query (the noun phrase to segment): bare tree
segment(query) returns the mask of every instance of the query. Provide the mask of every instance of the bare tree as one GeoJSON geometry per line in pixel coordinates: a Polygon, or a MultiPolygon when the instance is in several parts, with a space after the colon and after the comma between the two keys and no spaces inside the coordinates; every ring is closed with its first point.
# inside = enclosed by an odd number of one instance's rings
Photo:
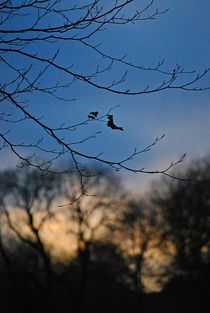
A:
{"type": "Polygon", "coordinates": [[[119,223],[115,230],[116,234],[116,240],[123,251],[132,273],[132,280],[130,283],[133,289],[140,294],[144,294],[147,283],[145,283],[145,277],[147,280],[153,280],[155,284],[158,277],[156,269],[154,265],[155,261],[155,251],[157,252],[159,248],[161,229],[159,228],[158,215],[148,203],[145,199],[131,198],[128,197],[127,201],[125,202],[125,206],[119,218],[119,223]]]}
{"type": "Polygon", "coordinates": [[[209,235],[210,210],[209,205],[210,198],[208,177],[210,169],[209,157],[207,157],[191,163],[186,170],[186,177],[196,176],[207,183],[197,184],[193,182],[184,183],[180,181],[169,181],[165,180],[154,189],[151,196],[153,203],[160,211],[163,217],[163,230],[162,237],[164,241],[168,241],[173,249],[167,249],[173,259],[172,276],[177,276],[184,279],[201,280],[204,284],[208,282],[209,278],[209,267],[210,261],[209,248],[210,244],[209,235]]]}
{"type": "MultiPolygon", "coordinates": [[[[0,253],[7,265],[8,271],[10,263],[15,272],[20,273],[19,269],[14,263],[14,258],[8,257],[8,241],[10,237],[18,243],[17,246],[26,247],[30,253],[34,254],[33,260],[39,260],[39,267],[41,274],[35,277],[41,285],[45,299],[51,301],[51,295],[54,291],[54,282],[63,284],[67,284],[66,280],[61,278],[55,268],[54,263],[53,250],[59,247],[59,242],[54,243],[56,234],[50,228],[50,224],[59,225],[59,232],[68,237],[68,249],[75,258],[76,270],[78,274],[77,281],[74,286],[78,299],[77,304],[82,306],[88,280],[89,267],[92,261],[95,247],[100,245],[100,240],[103,240],[109,231],[109,224],[113,222],[118,212],[120,196],[122,192],[119,181],[108,171],[98,170],[96,174],[89,177],[85,176],[84,180],[85,185],[92,197],[80,197],[80,180],[77,174],[68,174],[58,175],[50,173],[42,178],[38,170],[27,167],[23,169],[11,170],[4,171],[0,175],[1,191],[0,238],[0,253]],[[52,251],[47,239],[50,234],[54,238],[52,251]],[[59,208],[58,204],[63,203],[59,208]]],[[[24,274],[35,271],[36,267],[31,264],[29,259],[29,264],[25,270],[24,274]]],[[[65,261],[61,258],[59,260],[61,263],[65,261]]],[[[10,255],[15,252],[11,249],[10,255]]],[[[11,269],[10,276],[14,273],[11,269]]],[[[21,262],[21,253],[19,258],[21,262]]]]}
{"type": "MultiPolygon", "coordinates": [[[[89,269],[92,258],[92,247],[105,238],[109,232],[109,225],[114,223],[114,221],[119,213],[120,200],[122,195],[121,183],[108,171],[98,169],[96,174],[89,177],[85,176],[84,179],[84,183],[91,197],[81,197],[80,194],[81,183],[77,175],[69,174],[71,175],[64,174],[63,179],[63,186],[62,191],[64,204],[60,206],[59,212],[63,212],[66,217],[66,221],[69,227],[68,231],[70,234],[73,242],[75,242],[75,247],[76,257],[79,262],[80,273],[78,291],[78,305],[83,305],[83,302],[87,286],[89,269]]],[[[88,172],[92,172],[91,168],[88,172]]]]}
{"type": "MultiPolygon", "coordinates": [[[[18,240],[32,251],[36,255],[35,259],[38,257],[43,266],[45,278],[43,287],[46,294],[49,295],[52,285],[52,277],[53,275],[51,263],[51,257],[48,249],[44,241],[41,233],[44,225],[51,215],[51,209],[53,202],[58,195],[58,181],[55,175],[51,173],[48,176],[42,177],[37,169],[30,169],[28,168],[24,170],[21,169],[17,170],[6,171],[1,174],[1,190],[4,194],[2,198],[1,213],[1,219],[5,220],[1,223],[1,227],[4,231],[5,225],[8,225],[10,231],[15,237],[18,240]]],[[[1,250],[5,260],[9,259],[4,248],[4,243],[1,239],[1,250]]],[[[8,238],[7,229],[4,237],[8,238]]]]}
{"type": "Polygon", "coordinates": [[[54,97],[58,103],[64,101],[73,101],[74,99],[65,99],[62,93],[64,89],[76,86],[82,88],[86,85],[104,91],[121,95],[140,95],[174,89],[198,91],[210,88],[198,85],[210,70],[206,69],[201,73],[187,71],[180,65],[173,65],[169,71],[164,65],[164,61],[160,61],[154,66],[147,66],[135,64],[125,56],[117,56],[105,52],[101,46],[99,37],[110,28],[119,27],[129,24],[156,19],[168,10],[156,8],[154,0],[149,1],[143,5],[133,0],[109,1],[97,0],[68,2],[60,0],[28,0],[15,3],[9,0],[0,2],[0,59],[2,70],[6,75],[2,76],[0,84],[0,100],[3,110],[0,114],[0,118],[5,124],[0,133],[1,141],[1,149],[8,148],[25,164],[37,167],[44,172],[53,171],[53,162],[66,154],[70,157],[78,174],[83,178],[83,169],[80,162],[86,160],[91,160],[103,163],[117,170],[123,169],[137,173],[158,173],[169,175],[168,171],[183,160],[183,156],[163,170],[150,171],[143,168],[131,168],[129,161],[140,154],[147,151],[163,137],[158,138],[151,144],[140,150],[136,149],[124,159],[118,160],[102,158],[102,153],[94,154],[84,152],[75,144],[81,144],[97,136],[98,131],[75,141],[71,140],[72,131],[80,133],[81,127],[91,123],[95,120],[104,122],[104,118],[110,115],[111,108],[107,113],[95,116],[87,114],[87,119],[71,124],[60,124],[54,125],[47,120],[47,116],[37,116],[29,106],[32,102],[33,97],[42,97],[46,103],[50,101],[50,97],[54,97]],[[156,74],[157,79],[154,85],[149,81],[135,90],[131,88],[127,82],[128,71],[137,70],[141,73],[156,74]],[[36,126],[40,135],[31,142],[25,142],[24,138],[16,142],[8,130],[19,126],[26,127],[36,126]],[[69,47],[76,50],[78,54],[86,52],[90,55],[91,67],[87,66],[81,69],[79,64],[70,56],[66,62],[65,56],[71,53],[69,47]],[[114,70],[116,66],[120,66],[122,75],[117,77],[114,70]],[[98,63],[95,67],[96,60],[98,63]]]}

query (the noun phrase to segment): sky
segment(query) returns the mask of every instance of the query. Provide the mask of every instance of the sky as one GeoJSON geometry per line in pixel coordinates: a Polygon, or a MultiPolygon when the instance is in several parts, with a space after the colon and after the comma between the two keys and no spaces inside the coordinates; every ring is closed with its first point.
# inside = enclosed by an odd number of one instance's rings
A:
{"type": "MultiPolygon", "coordinates": [[[[76,146],[79,151],[91,154],[98,154],[103,152],[103,157],[109,160],[117,160],[124,159],[133,152],[135,148],[142,150],[160,136],[165,134],[164,138],[151,150],[136,157],[129,165],[135,168],[144,168],[150,170],[158,170],[166,168],[173,161],[175,161],[186,152],[186,166],[190,160],[207,155],[210,151],[210,90],[200,91],[167,90],[151,94],[132,96],[115,94],[96,89],[82,82],[78,82],[63,90],[61,95],[68,98],[77,100],[62,102],[57,99],[35,94],[27,95],[28,108],[35,116],[43,116],[43,121],[54,127],[64,123],[74,124],[84,121],[90,111],[98,111],[101,115],[105,114],[112,108],[117,106],[112,112],[117,125],[122,126],[124,131],[114,131],[107,127],[105,122],[93,121],[81,127],[76,131],[64,135],[70,142],[79,141],[95,132],[102,131],[99,135],[80,145],[76,146]]],[[[150,12],[154,12],[157,7],[161,10],[169,9],[167,13],[160,15],[156,20],[148,20],[126,25],[108,27],[106,31],[100,33],[92,39],[101,43],[100,47],[105,52],[118,57],[127,54],[127,59],[138,65],[153,66],[164,60],[163,70],[173,70],[177,64],[182,65],[186,71],[193,71],[200,72],[209,67],[210,43],[210,21],[209,17],[210,5],[207,0],[187,0],[183,1],[165,0],[154,1],[150,12]]],[[[89,72],[96,68],[97,64],[108,64],[78,43],[65,42],[59,45],[60,53],[57,60],[66,66],[74,64],[73,70],[80,72],[89,72]]],[[[42,136],[38,128],[28,121],[23,124],[7,125],[1,122],[1,132],[10,129],[9,136],[16,142],[29,142],[42,136]]],[[[148,85],[153,86],[157,85],[161,78],[159,74],[150,72],[143,72],[136,69],[129,69],[125,86],[135,91],[148,85]]],[[[117,174],[129,188],[145,192],[155,175],[134,174],[125,171],[117,174]]],[[[9,150],[5,149],[0,152],[0,168],[14,167],[19,162],[9,150]]],[[[124,73],[125,68],[118,64],[99,78],[99,82],[115,79],[124,73]]],[[[58,48],[57,44],[53,45],[39,45],[35,43],[30,49],[38,50],[43,55],[50,55],[58,48]]],[[[46,84],[56,81],[67,82],[67,77],[59,72],[55,75],[50,69],[42,84],[46,84]]],[[[13,55],[7,55],[8,59],[15,65],[23,64],[23,59],[13,55]]],[[[16,110],[12,107],[6,108],[7,104],[2,103],[1,113],[5,110],[16,117],[16,110]]],[[[13,27],[23,27],[28,23],[27,18],[21,18],[21,23],[15,21],[13,27]]],[[[198,83],[201,87],[210,86],[209,73],[205,79],[198,83]]],[[[139,7],[139,1],[134,1],[133,6],[127,8],[131,11],[139,7]]],[[[5,78],[9,79],[11,74],[6,72],[2,66],[5,78]]],[[[45,136],[44,141],[47,147],[49,143],[49,138],[45,136]]],[[[193,74],[185,74],[183,79],[188,79],[193,74]]],[[[35,63],[35,73],[38,69],[35,63]]]]}

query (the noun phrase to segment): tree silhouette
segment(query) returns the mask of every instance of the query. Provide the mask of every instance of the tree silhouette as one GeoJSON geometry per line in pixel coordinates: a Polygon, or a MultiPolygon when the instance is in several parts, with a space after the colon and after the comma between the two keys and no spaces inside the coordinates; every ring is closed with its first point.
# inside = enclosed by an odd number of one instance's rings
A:
{"type": "MultiPolygon", "coordinates": [[[[68,175],[64,174],[62,191],[64,204],[60,205],[59,212],[63,211],[66,216],[66,220],[69,221],[69,228],[68,232],[72,235],[72,239],[76,244],[76,256],[78,261],[80,276],[78,279],[79,284],[78,289],[78,304],[83,305],[89,279],[89,273],[92,256],[93,245],[97,245],[97,241],[102,240],[107,233],[109,233],[109,224],[113,223],[118,213],[118,209],[120,198],[122,194],[119,181],[108,171],[97,169],[99,170],[94,169],[95,175],[84,178],[85,192],[92,196],[86,197],[80,197],[80,191],[81,183],[77,173],[68,175]]],[[[92,172],[90,169],[86,172],[92,172]]]]}
{"type": "MultiPolygon", "coordinates": [[[[145,199],[136,197],[131,199],[129,195],[123,211],[119,218],[119,227],[120,231],[119,235],[118,244],[126,254],[127,261],[131,269],[130,282],[131,287],[140,295],[144,293],[146,288],[144,279],[145,277],[150,279],[153,275],[153,279],[161,279],[161,273],[155,277],[155,271],[153,267],[150,263],[154,257],[155,251],[158,251],[160,243],[160,238],[161,230],[159,226],[158,215],[151,205],[145,199]]],[[[119,231],[117,227],[115,231],[119,231]]]]}
{"type": "MultiPolygon", "coordinates": [[[[53,274],[52,270],[51,257],[41,235],[42,229],[45,223],[50,218],[51,210],[50,212],[54,200],[58,195],[58,181],[52,172],[49,176],[41,177],[39,172],[36,170],[30,170],[29,168],[25,168],[25,170],[21,169],[15,171],[13,170],[2,173],[1,177],[4,193],[2,207],[2,218],[6,219],[6,222],[2,223],[8,225],[10,231],[15,237],[18,240],[31,251],[34,256],[34,259],[38,262],[42,263],[45,280],[43,280],[44,286],[41,286],[46,299],[49,299],[52,286],[52,278],[53,274]],[[36,218],[38,214],[40,217],[36,218]],[[27,227],[28,231],[24,228],[27,227]]],[[[28,275],[30,271],[30,265],[28,266],[24,272],[28,275]]],[[[5,261],[9,262],[9,258],[5,252],[4,257],[5,261]]],[[[2,243],[3,252],[5,251],[3,242],[2,243]]],[[[34,267],[33,262],[32,262],[31,266],[34,267]]]]}
{"type": "MultiPolygon", "coordinates": [[[[0,84],[0,101],[3,107],[0,118],[5,124],[0,133],[1,141],[1,148],[9,148],[24,164],[39,168],[43,172],[53,171],[53,163],[65,155],[70,157],[78,174],[82,177],[83,172],[80,160],[90,160],[103,163],[117,170],[122,169],[137,173],[147,173],[151,174],[160,173],[164,175],[174,166],[183,160],[182,157],[163,170],[149,171],[143,168],[133,168],[129,163],[133,158],[146,151],[159,141],[158,137],[151,145],[140,151],[136,149],[124,159],[118,160],[103,158],[101,153],[97,154],[86,153],[80,147],[76,148],[75,144],[81,144],[95,137],[99,131],[74,142],[69,142],[69,133],[78,131],[93,120],[103,121],[103,117],[110,116],[110,111],[100,116],[89,114],[89,118],[83,121],[70,124],[58,123],[54,125],[46,118],[35,113],[30,106],[35,96],[45,103],[50,103],[52,96],[58,103],[66,100],[70,101],[75,99],[65,99],[62,91],[78,85],[80,89],[86,85],[107,92],[120,95],[141,95],[174,89],[199,91],[210,88],[202,85],[201,81],[210,70],[205,68],[201,74],[186,70],[178,64],[172,66],[170,70],[164,67],[164,62],[160,61],[154,66],[147,66],[135,64],[126,57],[112,55],[101,48],[99,36],[109,28],[123,27],[127,24],[137,23],[158,18],[168,10],[156,8],[153,0],[140,5],[135,0],[126,0],[110,2],[99,0],[66,2],[57,0],[53,2],[46,0],[26,1],[20,1],[16,4],[11,1],[3,1],[0,5],[1,20],[0,25],[0,60],[3,72],[7,74],[2,76],[0,84]],[[131,88],[126,82],[128,70],[132,72],[134,70],[150,75],[157,74],[157,79],[154,86],[148,82],[136,89],[131,88]],[[34,125],[40,133],[28,143],[23,137],[20,141],[14,139],[9,130],[18,128],[22,124],[22,128],[34,125]],[[91,56],[90,60],[91,66],[87,63],[82,70],[80,64],[70,58],[66,61],[65,56],[71,54],[71,49],[75,49],[76,44],[76,55],[85,53],[91,56]],[[119,66],[124,73],[116,78],[113,68],[119,66]]],[[[109,127],[114,126],[109,122],[109,127]]]]}
{"type": "Polygon", "coordinates": [[[155,206],[158,207],[163,216],[162,225],[163,231],[162,236],[162,240],[170,244],[170,248],[168,251],[173,259],[171,266],[167,269],[171,278],[167,287],[169,291],[175,294],[177,291],[178,303],[183,302],[189,312],[197,312],[201,311],[205,312],[208,305],[208,288],[210,280],[210,231],[209,227],[210,213],[209,201],[210,197],[209,184],[208,178],[210,171],[210,167],[209,158],[207,157],[202,159],[192,162],[186,170],[185,177],[195,177],[195,174],[201,180],[206,181],[206,183],[198,183],[192,182],[184,183],[180,181],[164,181],[153,190],[151,197],[155,206]]]}
{"type": "MultiPolygon", "coordinates": [[[[118,213],[119,196],[121,193],[118,182],[111,173],[100,170],[97,175],[86,178],[85,184],[89,192],[96,195],[91,197],[77,197],[80,193],[80,181],[77,174],[56,175],[52,173],[42,177],[37,169],[26,168],[1,172],[0,179],[2,196],[1,201],[0,219],[1,225],[0,230],[0,271],[5,272],[3,278],[9,287],[0,288],[0,296],[7,292],[18,301],[18,292],[16,297],[16,290],[20,291],[20,303],[16,305],[25,312],[32,305],[35,297],[37,297],[37,303],[33,310],[41,309],[52,311],[60,305],[55,304],[57,297],[55,292],[60,292],[64,287],[64,307],[70,305],[69,300],[77,313],[82,311],[87,300],[92,297],[88,289],[92,281],[96,280],[98,286],[103,286],[95,277],[100,273],[104,274],[113,273],[106,279],[106,284],[111,284],[112,288],[122,284],[122,279],[117,278],[117,271],[114,275],[114,267],[126,276],[128,270],[119,249],[110,242],[104,240],[109,232],[109,223],[113,222],[115,217],[118,213]],[[60,258],[60,266],[56,266],[52,250],[59,246],[59,242],[55,240],[56,234],[50,233],[49,225],[58,223],[60,231],[68,235],[68,243],[71,253],[74,257],[70,263],[60,258]],[[53,247],[48,244],[47,236],[54,235],[53,247]],[[59,216],[64,220],[64,228],[60,223],[59,216]],[[118,261],[117,265],[112,264],[116,257],[118,261]],[[27,289],[28,280],[31,287],[27,289]],[[57,206],[62,201],[64,205],[57,206]],[[110,281],[114,279],[113,286],[110,281]],[[8,290],[12,285],[14,281],[12,289],[8,290]],[[74,248],[76,242],[76,252],[74,248]],[[71,294],[67,296],[67,291],[71,294]]],[[[6,309],[10,308],[10,304],[4,304],[6,309]]],[[[100,287],[102,298],[104,289],[100,287]]],[[[96,291],[93,285],[91,293],[96,291]]]]}

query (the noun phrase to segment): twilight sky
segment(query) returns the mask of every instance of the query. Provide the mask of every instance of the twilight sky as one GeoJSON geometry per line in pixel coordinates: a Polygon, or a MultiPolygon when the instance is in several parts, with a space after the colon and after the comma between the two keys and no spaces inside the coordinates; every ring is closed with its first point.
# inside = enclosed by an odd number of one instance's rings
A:
{"type": "MultiPolygon", "coordinates": [[[[162,169],[185,153],[187,153],[186,163],[192,159],[203,156],[210,153],[210,90],[202,91],[186,91],[173,89],[145,95],[132,96],[118,95],[95,89],[86,85],[81,81],[63,90],[61,95],[70,98],[75,98],[75,101],[61,102],[54,98],[50,98],[45,95],[29,95],[28,109],[37,116],[43,116],[43,121],[49,123],[50,126],[56,127],[63,123],[75,124],[84,121],[91,110],[98,111],[105,115],[110,108],[119,105],[113,112],[116,124],[124,128],[123,132],[110,130],[105,123],[94,121],[83,126],[77,131],[65,134],[70,142],[79,141],[97,131],[102,131],[96,138],[77,146],[78,150],[91,154],[97,154],[103,152],[103,157],[112,160],[118,160],[126,157],[136,148],[141,150],[153,142],[156,137],[165,134],[165,138],[149,152],[142,154],[130,163],[136,168],[144,167],[149,170],[162,169]]],[[[135,64],[147,66],[155,66],[164,59],[163,69],[170,71],[178,64],[183,66],[186,71],[193,71],[200,72],[209,67],[210,43],[210,3],[205,0],[187,0],[183,1],[159,0],[154,3],[153,8],[165,9],[169,8],[168,12],[153,20],[139,22],[122,26],[111,27],[94,37],[95,42],[102,42],[100,47],[106,53],[119,57],[127,54],[127,60],[132,60],[135,64]]],[[[67,42],[59,46],[61,52],[57,60],[66,66],[74,63],[74,70],[87,72],[93,70],[101,60],[88,50],[77,43],[71,44],[67,42]]],[[[23,124],[5,125],[1,121],[1,132],[11,128],[9,136],[18,142],[29,142],[40,136],[38,128],[28,121],[23,124]]],[[[127,84],[129,89],[137,90],[149,84],[153,86],[157,85],[161,77],[158,73],[144,72],[134,69],[128,69],[127,84]]],[[[150,182],[154,179],[153,175],[139,175],[122,172],[127,184],[140,190],[145,190],[150,182]]],[[[15,166],[18,162],[8,149],[0,152],[1,168],[15,166]]],[[[115,79],[123,74],[125,69],[121,65],[116,65],[103,76],[104,81],[110,78],[115,79]]],[[[42,83],[49,83],[53,81],[66,81],[67,77],[59,72],[55,78],[50,71],[42,83]]],[[[49,54],[58,47],[50,45],[49,51],[40,45],[34,44],[33,49],[43,49],[43,54],[49,54]]],[[[210,86],[209,75],[197,84],[202,87],[210,86]]],[[[21,58],[8,55],[8,59],[16,65],[22,62],[21,58]]],[[[18,26],[23,26],[28,20],[23,18],[18,26]]],[[[12,107],[6,111],[16,116],[12,107]]],[[[6,73],[2,67],[5,77],[9,78],[12,73],[6,73]]],[[[185,74],[184,80],[194,75],[185,74]]],[[[6,104],[2,104],[1,112],[5,110],[6,104]]],[[[138,7],[139,1],[134,1],[134,6],[138,7]]],[[[47,136],[44,144],[49,145],[47,136]]],[[[14,23],[14,27],[18,25],[14,23]]]]}

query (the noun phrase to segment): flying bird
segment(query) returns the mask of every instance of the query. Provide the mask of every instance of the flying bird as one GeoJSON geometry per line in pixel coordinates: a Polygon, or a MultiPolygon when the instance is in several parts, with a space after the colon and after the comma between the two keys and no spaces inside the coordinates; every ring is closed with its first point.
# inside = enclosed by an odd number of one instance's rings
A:
{"type": "Polygon", "coordinates": [[[96,117],[97,119],[98,112],[96,111],[94,112],[90,112],[88,116],[88,118],[92,119],[93,121],[96,117]]]}
{"type": "Polygon", "coordinates": [[[118,127],[118,126],[114,124],[113,117],[113,115],[107,115],[108,119],[107,126],[113,129],[119,130],[123,131],[123,128],[122,127],[118,127]]]}

